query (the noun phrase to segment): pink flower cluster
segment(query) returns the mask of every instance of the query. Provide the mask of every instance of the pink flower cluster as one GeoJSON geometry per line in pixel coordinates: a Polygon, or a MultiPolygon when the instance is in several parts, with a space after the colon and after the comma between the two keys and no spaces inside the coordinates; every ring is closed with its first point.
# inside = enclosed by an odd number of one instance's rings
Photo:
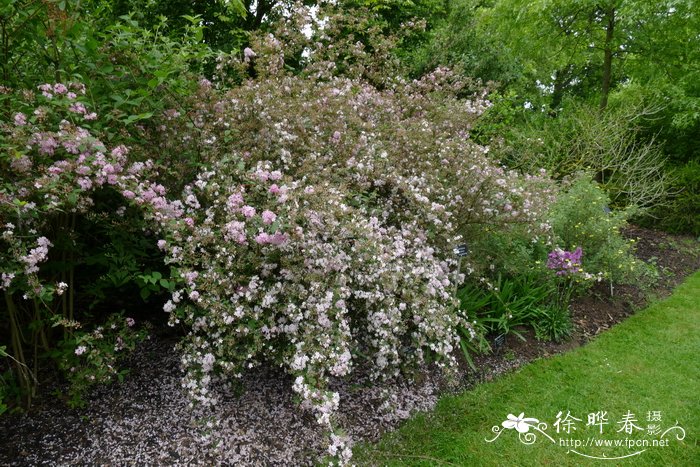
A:
{"type": "Polygon", "coordinates": [[[45,261],[48,257],[49,247],[53,246],[51,242],[47,238],[42,236],[37,239],[37,247],[31,249],[28,254],[22,257],[20,260],[26,264],[25,274],[29,275],[38,272],[39,269],[38,264],[45,261]]]}

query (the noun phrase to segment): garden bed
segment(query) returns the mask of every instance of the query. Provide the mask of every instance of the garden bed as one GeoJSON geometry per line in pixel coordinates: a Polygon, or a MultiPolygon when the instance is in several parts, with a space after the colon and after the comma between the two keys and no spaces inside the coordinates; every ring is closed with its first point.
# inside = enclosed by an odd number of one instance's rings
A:
{"type": "MultiPolygon", "coordinates": [[[[244,378],[242,393],[224,392],[219,405],[210,410],[189,410],[187,398],[180,389],[179,359],[173,350],[174,341],[161,337],[153,337],[141,346],[130,359],[132,371],[125,381],[93,392],[86,409],[70,409],[57,403],[46,393],[28,414],[7,414],[0,419],[0,430],[5,434],[0,441],[0,465],[37,465],[150,463],[165,464],[215,464],[258,465],[281,464],[311,465],[326,446],[319,426],[312,415],[298,410],[291,388],[291,378],[282,372],[272,369],[257,372],[244,378]]],[[[664,297],[686,276],[700,268],[700,255],[697,240],[630,226],[624,235],[637,240],[637,257],[657,264],[660,275],[658,285],[645,291],[631,286],[615,286],[611,298],[609,284],[599,283],[590,294],[575,301],[571,306],[575,332],[570,340],[560,343],[536,341],[532,332],[525,332],[526,342],[510,335],[495,353],[474,358],[479,372],[472,372],[466,364],[461,365],[456,379],[448,381],[432,369],[426,369],[414,385],[404,380],[384,385],[373,384],[359,371],[349,381],[333,383],[341,398],[339,420],[354,440],[375,440],[415,412],[432,410],[440,394],[463,389],[513,370],[534,359],[560,353],[583,344],[632,314],[652,297],[664,297]]]]}

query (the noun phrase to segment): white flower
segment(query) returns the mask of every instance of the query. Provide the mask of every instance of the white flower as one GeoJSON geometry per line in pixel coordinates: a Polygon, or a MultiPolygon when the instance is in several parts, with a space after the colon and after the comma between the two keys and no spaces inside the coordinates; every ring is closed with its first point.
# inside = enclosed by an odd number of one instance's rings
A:
{"type": "Polygon", "coordinates": [[[502,426],[507,429],[511,429],[515,428],[519,433],[527,433],[531,425],[539,423],[539,420],[534,418],[524,418],[524,412],[516,417],[512,414],[508,414],[507,417],[508,420],[502,422],[502,426]]]}
{"type": "Polygon", "coordinates": [[[87,351],[87,348],[84,346],[80,346],[75,349],[75,354],[79,356],[80,355],[81,355],[87,351]]]}

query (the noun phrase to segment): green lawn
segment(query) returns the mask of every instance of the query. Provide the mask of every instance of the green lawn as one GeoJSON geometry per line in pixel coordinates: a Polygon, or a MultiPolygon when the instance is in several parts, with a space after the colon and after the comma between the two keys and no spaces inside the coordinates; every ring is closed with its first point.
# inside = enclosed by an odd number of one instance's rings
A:
{"type": "Polygon", "coordinates": [[[524,465],[643,465],[700,466],[700,271],[686,280],[668,299],[654,304],[602,335],[590,344],[563,355],[534,362],[513,373],[459,395],[443,398],[433,413],[416,416],[396,432],[389,435],[376,445],[361,445],[356,448],[354,461],[359,465],[524,465]],[[585,443],[589,437],[601,440],[659,440],[660,434],[647,433],[648,424],[656,425],[664,431],[677,422],[685,431],[685,439],[679,442],[674,435],[679,429],[666,433],[667,447],[566,447],[561,440],[575,439],[585,443]],[[508,414],[518,415],[522,412],[547,424],[546,432],[555,442],[533,429],[528,430],[538,436],[533,445],[522,444],[515,429],[503,429],[498,439],[490,443],[484,440],[494,438],[493,426],[501,427],[508,414]],[[554,423],[560,410],[582,420],[575,422],[576,431],[571,433],[557,432],[554,423]],[[608,422],[601,436],[598,426],[587,426],[588,414],[607,410],[608,422]],[[628,411],[634,414],[635,424],[643,429],[630,435],[617,431],[624,426],[618,423],[628,411]],[[592,460],[568,450],[591,456],[621,457],[645,450],[641,454],[619,460],[592,460]],[[649,412],[660,412],[661,422],[648,420],[649,412]]]}

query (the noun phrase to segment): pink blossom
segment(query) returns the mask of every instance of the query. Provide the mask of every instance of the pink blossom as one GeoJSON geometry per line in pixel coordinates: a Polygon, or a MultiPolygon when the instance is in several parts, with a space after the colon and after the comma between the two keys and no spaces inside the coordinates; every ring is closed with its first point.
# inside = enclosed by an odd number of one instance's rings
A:
{"type": "Polygon", "coordinates": [[[58,146],[58,142],[54,138],[52,135],[36,135],[39,139],[39,152],[46,155],[54,155],[55,150],[58,146]]]}
{"type": "Polygon", "coordinates": [[[87,113],[87,109],[84,104],[80,102],[77,102],[70,105],[68,110],[75,113],[81,114],[83,115],[87,113]]]}
{"type": "Polygon", "coordinates": [[[29,171],[33,165],[32,161],[28,157],[24,155],[18,158],[12,158],[10,162],[10,167],[14,170],[18,172],[23,173],[29,171]]]}
{"type": "Polygon", "coordinates": [[[258,180],[263,181],[267,181],[270,177],[270,173],[267,171],[261,169],[257,169],[254,175],[258,180]]]}
{"type": "Polygon", "coordinates": [[[281,245],[287,242],[289,237],[285,234],[278,232],[276,232],[270,239],[270,243],[276,245],[281,245]]]}
{"type": "Polygon", "coordinates": [[[0,277],[1,281],[0,285],[0,289],[8,289],[11,283],[15,276],[15,273],[5,273],[3,272],[0,277]]]}
{"type": "Polygon", "coordinates": [[[127,147],[123,145],[121,145],[114,147],[111,151],[111,155],[116,158],[118,159],[123,157],[127,155],[129,151],[127,147]]]}
{"type": "Polygon", "coordinates": [[[268,233],[263,232],[259,234],[254,238],[254,239],[256,243],[263,245],[266,244],[271,243],[271,237],[268,233]]]}
{"type": "Polygon", "coordinates": [[[92,188],[93,184],[91,180],[87,178],[79,178],[77,181],[79,186],[84,190],[88,190],[92,188]]]}
{"type": "Polygon", "coordinates": [[[165,240],[161,239],[159,241],[158,239],[157,245],[160,250],[165,250],[167,243],[165,240]]]}
{"type": "Polygon", "coordinates": [[[126,318],[126,323],[128,327],[133,327],[135,324],[135,320],[133,318],[129,317],[126,318]]]}
{"type": "Polygon", "coordinates": [[[53,96],[52,92],[53,88],[50,84],[46,83],[38,86],[38,89],[42,91],[42,95],[44,95],[47,99],[51,99],[53,96]]]}
{"type": "Polygon", "coordinates": [[[68,153],[73,154],[78,154],[79,152],[79,144],[77,141],[73,140],[66,140],[68,141],[63,141],[62,144],[64,148],[68,153]]]}
{"type": "Polygon", "coordinates": [[[238,221],[233,221],[225,224],[225,232],[224,237],[229,240],[232,240],[240,244],[246,243],[245,223],[238,221]]]}
{"type": "Polygon", "coordinates": [[[83,354],[87,351],[87,348],[84,346],[80,346],[75,349],[75,354],[79,356],[83,354]]]}
{"type": "Polygon", "coordinates": [[[19,112],[14,115],[14,121],[15,125],[19,126],[23,126],[26,125],[26,115],[23,113],[19,112]]]}
{"type": "Polygon", "coordinates": [[[247,218],[251,218],[251,217],[255,216],[256,212],[255,208],[251,206],[247,205],[243,206],[240,210],[243,215],[247,218]]]}
{"type": "Polygon", "coordinates": [[[256,53],[251,49],[252,48],[246,47],[243,52],[244,54],[244,60],[246,63],[251,59],[255,57],[256,57],[256,53]]]}
{"type": "Polygon", "coordinates": [[[238,208],[244,201],[243,197],[241,193],[234,193],[228,197],[227,204],[230,210],[234,210],[238,208]]]}
{"type": "Polygon", "coordinates": [[[274,212],[268,210],[264,210],[266,211],[263,211],[262,216],[263,223],[267,224],[271,224],[276,220],[277,216],[274,212]]]}
{"type": "Polygon", "coordinates": [[[269,189],[269,193],[274,194],[278,194],[280,193],[280,189],[278,185],[276,184],[272,184],[269,189]]]}
{"type": "Polygon", "coordinates": [[[182,276],[185,280],[188,285],[192,287],[194,284],[194,282],[200,274],[196,271],[190,271],[185,273],[182,276]]]}

